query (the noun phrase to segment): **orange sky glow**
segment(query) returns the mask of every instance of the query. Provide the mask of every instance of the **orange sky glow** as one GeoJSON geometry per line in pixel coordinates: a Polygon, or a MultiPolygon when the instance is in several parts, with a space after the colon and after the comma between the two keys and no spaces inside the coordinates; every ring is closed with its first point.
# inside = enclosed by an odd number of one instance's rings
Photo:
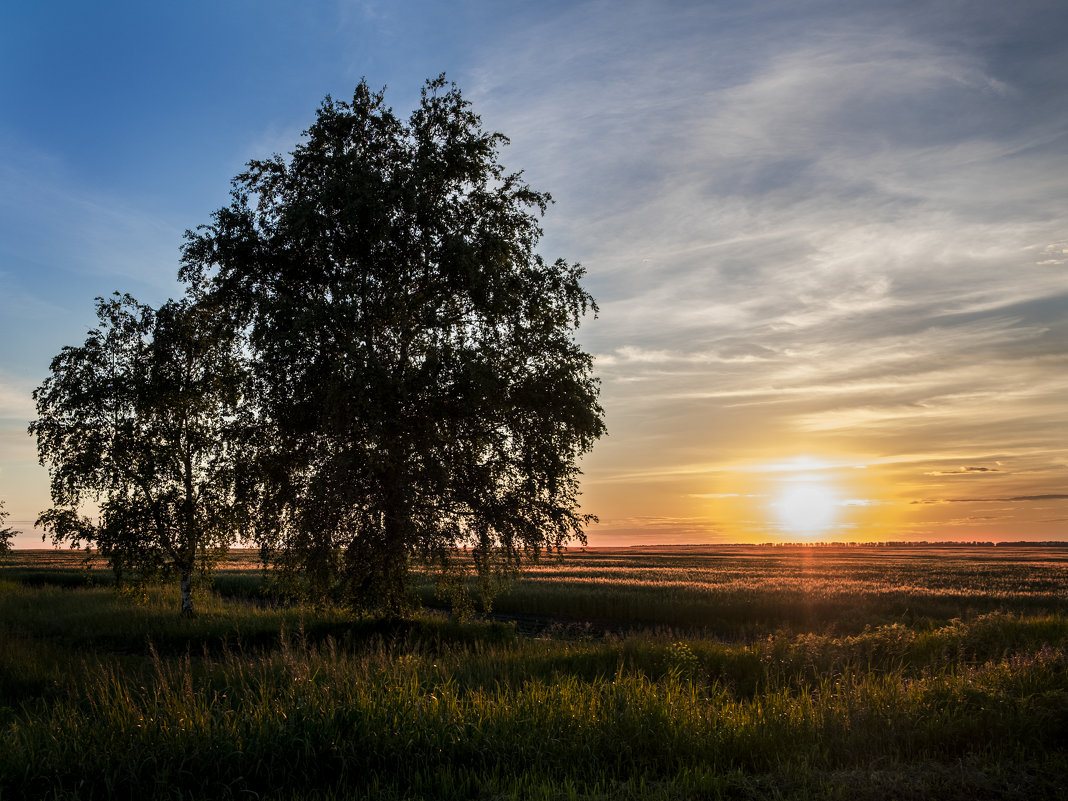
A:
{"type": "Polygon", "coordinates": [[[685,543],[1068,540],[1068,83],[1068,8],[1052,2],[710,3],[579,2],[524,7],[477,1],[454,13],[449,5],[359,3],[344,13],[298,7],[254,20],[222,3],[194,15],[175,4],[146,5],[141,14],[71,5],[69,20],[27,4],[0,49],[5,114],[0,131],[0,492],[23,547],[42,547],[32,522],[48,504],[48,479],[25,428],[35,414],[31,394],[61,346],[81,343],[93,321],[93,298],[121,289],[155,305],[182,292],[175,278],[182,231],[207,222],[245,161],[291,151],[325,93],[346,97],[361,76],[382,87],[402,117],[416,104],[423,80],[446,70],[485,122],[511,139],[500,161],[556,201],[543,220],[542,255],[581,263],[600,311],[577,331],[600,379],[608,433],[583,460],[582,508],[601,519],[588,533],[590,546],[685,543]]]}

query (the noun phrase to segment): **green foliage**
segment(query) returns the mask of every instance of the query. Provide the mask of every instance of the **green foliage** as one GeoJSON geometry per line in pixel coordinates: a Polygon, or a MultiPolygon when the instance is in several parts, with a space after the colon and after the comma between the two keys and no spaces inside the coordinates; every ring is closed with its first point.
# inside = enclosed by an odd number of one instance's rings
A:
{"type": "Polygon", "coordinates": [[[29,432],[36,436],[41,463],[49,467],[53,505],[37,522],[51,532],[56,543],[97,548],[120,577],[131,572],[142,578],[175,571],[182,576],[182,612],[192,613],[190,582],[194,569],[208,569],[215,555],[235,538],[240,520],[235,494],[243,476],[234,442],[241,419],[242,367],[237,342],[224,336],[212,308],[186,300],[170,301],[155,310],[117,292],[113,299],[97,299],[98,324],[81,347],[65,347],[51,363],[51,374],[34,393],[38,415],[29,432]],[[99,517],[84,514],[86,505],[98,507],[99,517]]]}
{"type": "Polygon", "coordinates": [[[475,575],[477,594],[488,601],[499,576],[573,539],[582,541],[589,516],[578,513],[578,459],[604,431],[590,356],[578,347],[573,331],[596,304],[580,283],[582,268],[564,261],[546,262],[535,252],[549,195],[535,191],[497,161],[505,136],[486,132],[458,90],[441,78],[427,82],[419,106],[404,123],[362,82],[349,103],[327,98],[292,157],[255,161],[233,181],[232,204],[216,212],[211,225],[187,234],[182,273],[197,295],[226,310],[235,329],[248,332],[260,419],[250,446],[263,477],[258,536],[294,579],[290,589],[396,614],[410,606],[412,562],[436,565],[444,591],[465,594],[464,574],[475,575]]]}
{"type": "Polygon", "coordinates": [[[0,499],[0,557],[2,557],[10,552],[11,548],[11,541],[16,534],[21,533],[14,529],[3,525],[10,514],[4,508],[4,502],[0,499]]]}

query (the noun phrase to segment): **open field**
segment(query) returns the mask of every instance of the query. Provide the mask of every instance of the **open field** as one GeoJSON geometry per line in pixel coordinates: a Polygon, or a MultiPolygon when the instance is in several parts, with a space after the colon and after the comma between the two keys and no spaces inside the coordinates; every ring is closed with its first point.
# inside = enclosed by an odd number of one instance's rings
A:
{"type": "Polygon", "coordinates": [[[197,619],[179,619],[174,587],[118,594],[100,569],[84,569],[70,553],[20,552],[0,573],[0,799],[17,798],[726,798],[1059,798],[1068,779],[1068,549],[1055,547],[768,548],[741,547],[594,550],[544,562],[498,599],[497,612],[522,617],[457,623],[432,610],[400,625],[352,618],[341,611],[275,605],[259,591],[263,579],[252,554],[237,553],[199,593],[197,619]]]}
{"type": "Polygon", "coordinates": [[[924,619],[938,623],[965,615],[1005,609],[1068,612],[1068,547],[1002,546],[900,546],[878,547],[822,546],[723,546],[591,550],[537,566],[496,602],[497,610],[556,616],[570,616],[602,622],[710,630],[733,636],[769,633],[786,629],[856,632],[867,626],[924,619]]]}

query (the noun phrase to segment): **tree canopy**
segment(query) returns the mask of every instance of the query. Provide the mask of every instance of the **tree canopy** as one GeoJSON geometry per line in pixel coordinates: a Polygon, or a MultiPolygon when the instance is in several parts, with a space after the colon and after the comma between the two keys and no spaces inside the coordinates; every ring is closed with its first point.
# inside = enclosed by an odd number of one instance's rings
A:
{"type": "Polygon", "coordinates": [[[575,330],[596,305],[581,284],[582,267],[562,260],[545,261],[536,251],[550,195],[536,191],[497,160],[506,137],[486,131],[457,88],[441,78],[427,82],[419,105],[405,122],[385,105],[384,96],[360,82],[350,103],[327,98],[292,156],[253,161],[233,182],[231,204],[215,212],[211,224],[187,233],[181,274],[199,300],[225,312],[235,330],[247,333],[258,427],[254,451],[261,483],[258,532],[265,547],[306,578],[313,592],[395,612],[404,608],[412,560],[431,560],[447,575],[471,569],[484,580],[572,540],[583,542],[589,517],[578,509],[578,460],[605,431],[591,359],[576,342],[575,330]]]}
{"type": "Polygon", "coordinates": [[[110,299],[97,298],[98,325],[80,347],[64,347],[51,363],[51,374],[34,393],[38,416],[28,430],[37,437],[40,462],[49,467],[53,506],[37,520],[59,542],[97,547],[118,574],[132,570],[143,577],[171,571],[180,575],[183,614],[193,613],[190,585],[194,569],[208,566],[214,554],[234,540],[242,526],[236,499],[243,479],[236,447],[238,429],[244,424],[242,396],[247,379],[240,349],[211,308],[188,299],[169,301],[156,310],[118,292],[110,299]]]}

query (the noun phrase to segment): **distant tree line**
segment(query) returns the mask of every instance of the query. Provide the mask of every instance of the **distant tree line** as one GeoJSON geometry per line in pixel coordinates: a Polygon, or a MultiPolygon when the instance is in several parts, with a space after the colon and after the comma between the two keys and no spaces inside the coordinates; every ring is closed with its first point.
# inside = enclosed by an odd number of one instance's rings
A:
{"type": "Polygon", "coordinates": [[[934,548],[993,547],[1068,547],[1068,542],[1062,541],[942,541],[882,540],[884,541],[830,541],[808,542],[770,542],[760,543],[757,547],[772,548],[893,548],[897,547],[934,548]]]}
{"type": "Polygon", "coordinates": [[[456,603],[466,603],[470,579],[487,598],[500,577],[572,540],[583,542],[591,516],[579,511],[578,460],[605,431],[591,357],[576,344],[575,330],[596,305],[581,284],[581,266],[538,256],[539,219],[552,200],[503,168],[497,154],[507,138],[486,131],[457,88],[442,77],[427,82],[416,110],[404,122],[362,81],[350,103],[326,99],[291,157],[253,161],[232,182],[231,203],[213,213],[211,223],[186,233],[179,274],[187,294],[153,309],[124,294],[97,300],[98,323],[81,346],[63,348],[35,395],[38,418],[29,426],[51,478],[52,506],[38,520],[57,542],[97,548],[119,574],[178,575],[183,613],[192,614],[191,579],[234,543],[257,543],[291,586],[311,597],[399,615],[408,607],[413,566],[428,564],[456,603]]]}

